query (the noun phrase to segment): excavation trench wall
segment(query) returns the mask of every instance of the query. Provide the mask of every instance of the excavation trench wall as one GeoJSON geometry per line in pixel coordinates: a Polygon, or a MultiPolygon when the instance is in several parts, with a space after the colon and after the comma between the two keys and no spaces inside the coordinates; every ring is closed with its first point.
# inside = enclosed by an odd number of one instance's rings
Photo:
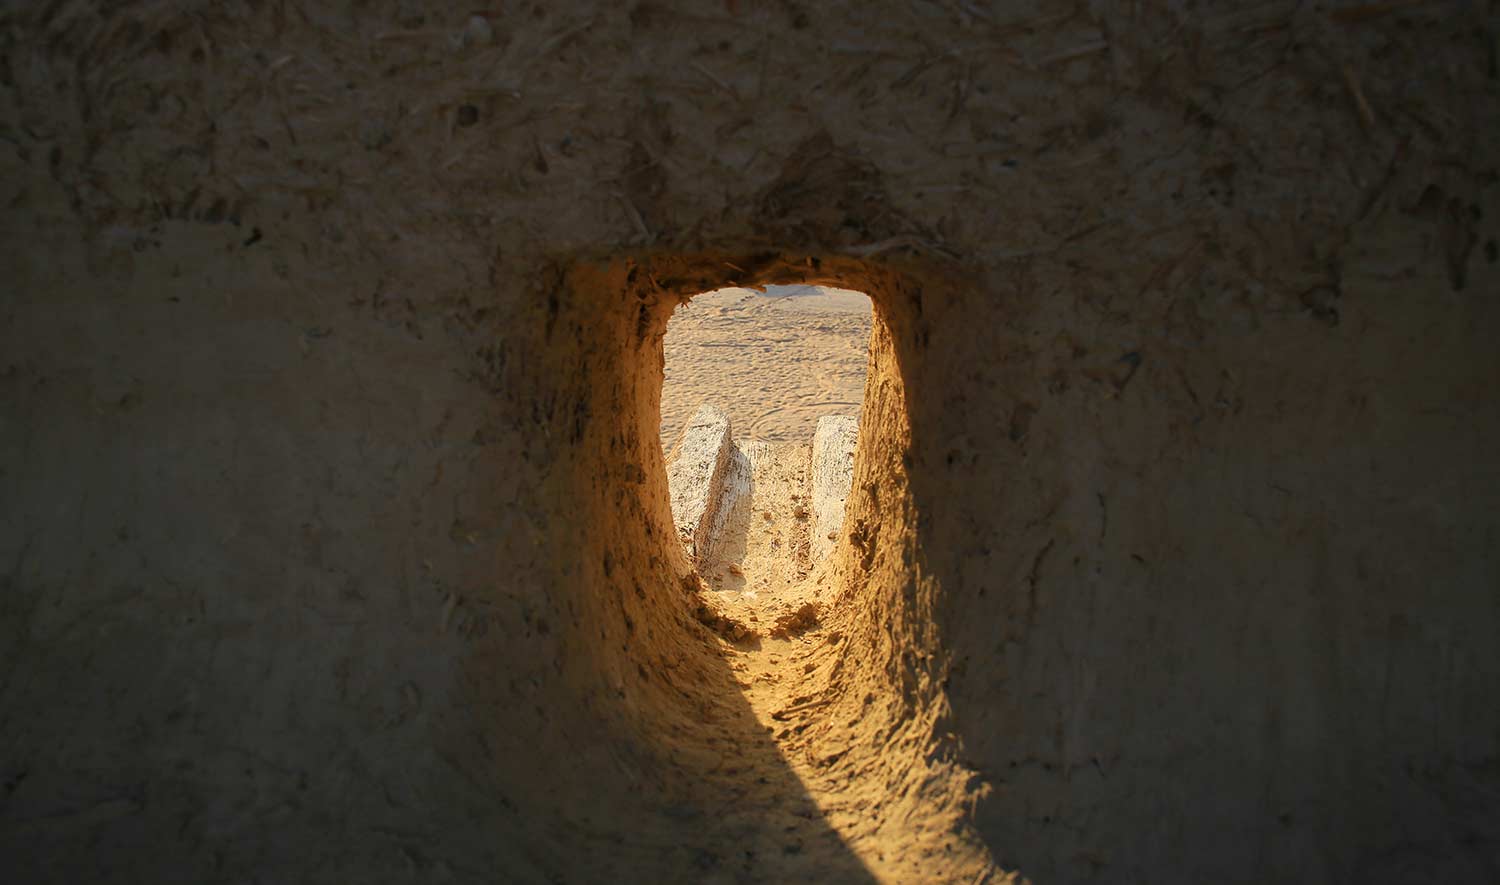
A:
{"type": "Polygon", "coordinates": [[[77,4],[0,13],[0,221],[0,589],[0,853],[16,881],[421,881],[647,879],[971,879],[993,861],[1040,881],[1495,881],[1500,827],[1500,562],[1497,168],[1494,27],[1481,5],[1226,7],[1112,4],[1057,13],[1006,4],[729,4],[713,9],[511,7],[480,16],[392,4],[77,4]],[[660,333],[680,297],[727,283],[805,281],[865,290],[878,313],[858,470],[832,578],[846,602],[827,710],[788,760],[748,710],[718,640],[699,623],[671,535],[654,418],[660,333]]]}

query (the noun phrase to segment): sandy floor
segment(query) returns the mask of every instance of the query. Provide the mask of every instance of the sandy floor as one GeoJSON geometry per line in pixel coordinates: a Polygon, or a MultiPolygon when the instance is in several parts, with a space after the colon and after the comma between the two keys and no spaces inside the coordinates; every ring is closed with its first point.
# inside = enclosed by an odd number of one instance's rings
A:
{"type": "Polygon", "coordinates": [[[689,416],[705,400],[719,405],[730,416],[735,444],[711,544],[698,561],[700,575],[718,614],[744,629],[724,651],[756,719],[773,736],[782,754],[827,815],[850,814],[847,831],[854,832],[869,800],[841,782],[832,791],[822,788],[827,775],[806,756],[810,740],[830,726],[821,719],[822,697],[832,677],[831,659],[841,639],[839,614],[829,609],[824,573],[810,555],[812,440],[819,416],[860,414],[872,317],[869,298],[855,291],[800,287],[770,287],[766,293],[730,288],[700,295],[675,313],[665,342],[666,372],[662,404],[662,437],[669,450],[689,416]]]}
{"type": "Polygon", "coordinates": [[[700,570],[715,591],[737,591],[752,601],[768,590],[790,587],[807,575],[810,566],[806,504],[801,507],[802,517],[793,519],[792,510],[806,498],[809,484],[810,446],[803,444],[774,444],[758,441],[738,443],[734,449],[713,541],[700,564],[700,570]]]}
{"type": "Polygon", "coordinates": [[[810,442],[819,416],[858,413],[863,392],[872,317],[869,297],[854,291],[807,286],[770,286],[766,292],[735,288],[707,292],[678,308],[671,321],[665,341],[665,379],[662,395],[662,441],[669,448],[690,414],[704,401],[713,401],[729,414],[737,441],[810,442]]]}

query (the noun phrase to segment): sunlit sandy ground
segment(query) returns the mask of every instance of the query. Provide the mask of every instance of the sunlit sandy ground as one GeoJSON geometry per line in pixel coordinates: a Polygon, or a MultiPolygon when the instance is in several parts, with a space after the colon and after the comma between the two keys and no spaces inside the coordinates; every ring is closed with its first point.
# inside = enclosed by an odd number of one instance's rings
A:
{"type": "Polygon", "coordinates": [[[662,395],[662,440],[669,448],[694,409],[705,400],[717,403],[730,415],[737,439],[810,442],[819,416],[857,413],[863,392],[872,306],[867,296],[853,291],[810,286],[771,286],[765,293],[741,288],[722,289],[697,296],[674,313],[665,341],[665,379],[662,395]]]}

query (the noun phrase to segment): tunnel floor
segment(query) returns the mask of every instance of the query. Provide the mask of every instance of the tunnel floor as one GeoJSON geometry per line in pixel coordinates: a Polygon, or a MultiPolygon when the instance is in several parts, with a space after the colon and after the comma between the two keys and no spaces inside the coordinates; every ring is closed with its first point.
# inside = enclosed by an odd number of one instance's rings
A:
{"type": "MultiPolygon", "coordinates": [[[[857,771],[837,768],[859,730],[854,723],[835,721],[828,709],[839,696],[845,634],[831,555],[841,528],[855,448],[857,423],[852,415],[821,418],[815,440],[772,442],[724,435],[712,500],[703,516],[707,531],[693,556],[703,607],[699,617],[723,638],[723,656],[758,726],[766,732],[783,764],[801,781],[807,796],[846,843],[873,838],[871,815],[888,797],[883,785],[870,782],[857,771]]],[[[673,454],[690,458],[692,424],[673,454]]],[[[720,425],[698,425],[699,435],[714,436],[720,425]]]]}

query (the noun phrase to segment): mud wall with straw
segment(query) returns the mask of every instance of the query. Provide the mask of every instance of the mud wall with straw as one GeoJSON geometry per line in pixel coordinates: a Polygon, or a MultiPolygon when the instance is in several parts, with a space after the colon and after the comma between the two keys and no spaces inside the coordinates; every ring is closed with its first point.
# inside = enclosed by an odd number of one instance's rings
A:
{"type": "Polygon", "coordinates": [[[1496,28],[1487,4],[1183,5],[872,4],[526,5],[444,11],[405,3],[54,3],[0,13],[0,268],[0,853],[22,881],[246,880],[373,881],[656,879],[907,881],[1023,875],[1037,881],[1494,881],[1500,861],[1500,657],[1497,289],[1496,28]],[[670,537],[655,419],[662,328],[679,300],[717,284],[831,282],[870,293],[878,320],[855,489],[836,563],[845,621],[824,719],[788,744],[746,709],[670,537]],[[822,761],[816,782],[793,771],[789,751],[822,761]],[[852,790],[865,805],[829,811],[852,790]]]}

